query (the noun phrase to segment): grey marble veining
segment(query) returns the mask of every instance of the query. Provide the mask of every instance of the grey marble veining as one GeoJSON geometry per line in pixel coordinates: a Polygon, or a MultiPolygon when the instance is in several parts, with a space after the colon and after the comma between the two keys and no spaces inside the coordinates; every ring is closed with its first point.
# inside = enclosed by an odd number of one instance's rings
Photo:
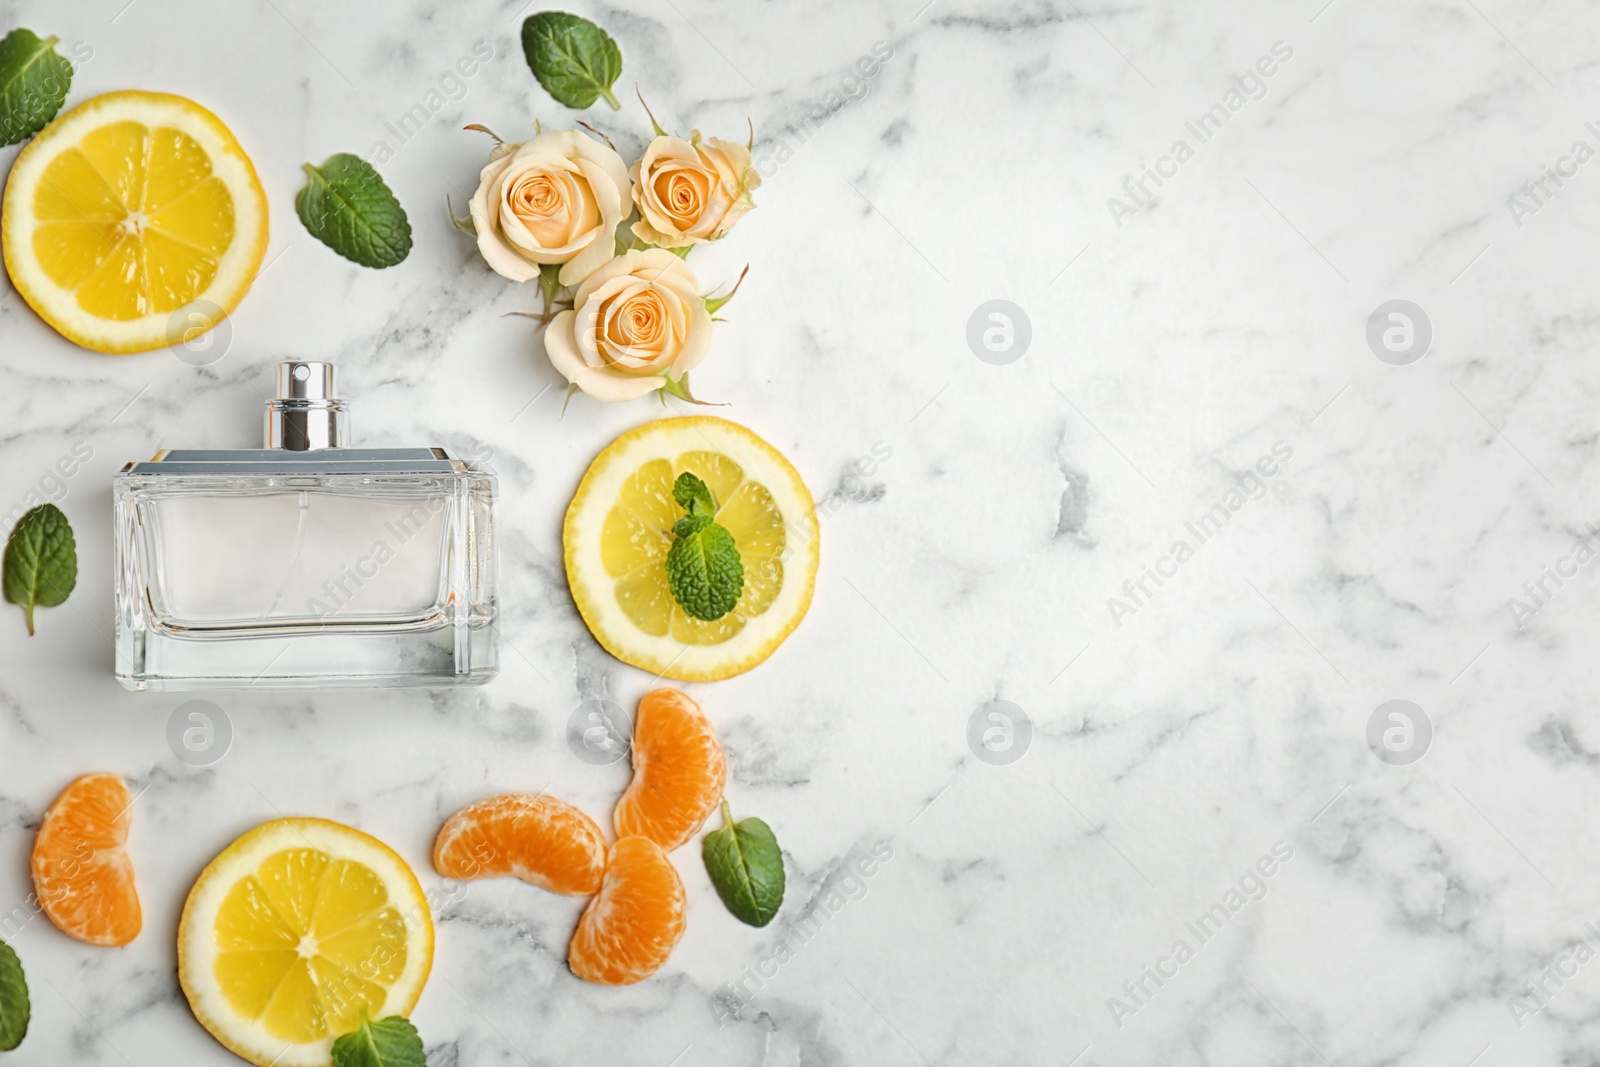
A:
{"type": "Polygon", "coordinates": [[[1591,268],[1600,221],[1600,147],[1592,6],[1476,0],[1410,5],[1314,0],[1137,5],[1073,2],[574,3],[622,44],[624,111],[568,112],[541,93],[519,53],[520,4],[0,0],[0,30],[20,24],[88,48],[71,99],[130,86],[192,95],[224,117],[252,155],[271,197],[270,265],[232,320],[226,357],[198,368],[164,353],[111,359],[58,339],[0,282],[0,510],[42,492],[60,499],[80,538],[80,587],[28,640],[9,606],[0,623],[0,913],[26,900],[32,828],[62,784],[87,769],[117,770],[141,789],[132,838],[146,929],[127,949],[89,949],[37,919],[9,932],[33,979],[35,1019],[15,1064],[234,1063],[192,1019],[176,983],[174,937],[184,893],[204,863],[243,829],[283,813],[341,818],[393,844],[432,888],[431,837],[451,810],[490,791],[547,788],[605,821],[628,771],[578,761],[563,742],[568,715],[595,697],[631,706],[651,680],[598,649],[564,592],[559,522],[582,469],[615,434],[661,413],[653,400],[608,407],[564,395],[529,318],[536,295],[491,273],[446,217],[469,196],[488,144],[469,121],[514,138],[584,117],[633,154],[649,129],[636,89],[668,128],[756,138],[760,208],[693,265],[712,284],[752,269],[694,384],[792,457],[822,504],[823,559],[812,613],[773,660],[739,679],[692,687],[728,747],[731,803],[772,823],[784,847],[791,892],[775,924],[752,931],[724,912],[692,847],[674,855],[690,894],[688,936],[658,977],[626,990],[587,987],[565,968],[565,948],[581,904],[506,882],[477,882],[440,906],[434,975],[414,1016],[436,1064],[669,1064],[1558,1065],[1600,1057],[1600,899],[1597,569],[1574,546],[1595,540],[1599,306],[1591,268]],[[110,676],[110,473],[161,448],[253,446],[276,358],[338,360],[360,445],[440,444],[485,457],[501,478],[502,676],[467,692],[216,693],[234,741],[209,768],[177,761],[165,725],[182,698],[125,694],[110,676]],[[362,271],[310,239],[292,213],[301,162],[390,146],[383,173],[411,212],[417,247],[397,269],[362,271]],[[1392,299],[1423,308],[1433,337],[1424,358],[1394,366],[1368,346],[1368,317],[1392,299]],[[1423,759],[1395,766],[1374,755],[1368,720],[1391,699],[1420,706],[1433,734],[1423,759]],[[1020,307],[1032,333],[1022,357],[997,366],[968,344],[969,318],[992,299],[1020,307]],[[995,700],[1023,710],[1027,751],[1009,764],[968,739],[973,713],[995,700]],[[494,56],[403,141],[394,124],[477,46],[494,56]],[[51,473],[76,447],[92,454],[68,479],[51,473]]]}

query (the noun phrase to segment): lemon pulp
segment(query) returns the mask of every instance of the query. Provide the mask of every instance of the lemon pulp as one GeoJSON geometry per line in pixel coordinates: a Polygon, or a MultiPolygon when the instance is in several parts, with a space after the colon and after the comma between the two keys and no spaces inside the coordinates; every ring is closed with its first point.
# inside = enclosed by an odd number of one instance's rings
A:
{"type": "Polygon", "coordinates": [[[766,487],[748,478],[735,460],[713,451],[688,451],[671,460],[651,459],[626,479],[602,527],[602,562],[615,584],[615,593],[620,610],[644,633],[657,637],[669,634],[686,644],[709,645],[725,642],[741,631],[750,619],[768,610],[782,584],[786,534],[782,515],[766,487]],[[676,476],[686,471],[700,477],[710,489],[717,504],[716,520],[732,534],[746,573],[743,593],[733,609],[717,620],[707,621],[689,616],[672,597],[665,562],[674,539],[671,527],[685,512],[671,496],[676,476]]]}
{"type": "Polygon", "coordinates": [[[217,953],[213,967],[217,984],[232,1009],[244,1018],[259,1021],[272,1036],[300,1044],[356,1029],[363,1009],[374,1016],[384,1007],[388,988],[406,969],[407,927],[381,879],[367,866],[347,859],[333,859],[317,849],[289,849],[267,857],[254,874],[234,883],[218,909],[215,925],[217,953]]]}
{"type": "Polygon", "coordinates": [[[234,236],[234,203],[226,184],[213,174],[209,156],[190,136],[174,128],[121,120],[92,130],[79,144],[58,154],[45,170],[35,194],[33,212],[39,221],[33,236],[34,253],[48,278],[75,294],[79,307],[93,316],[124,321],[179,308],[209,287],[234,236]]]}

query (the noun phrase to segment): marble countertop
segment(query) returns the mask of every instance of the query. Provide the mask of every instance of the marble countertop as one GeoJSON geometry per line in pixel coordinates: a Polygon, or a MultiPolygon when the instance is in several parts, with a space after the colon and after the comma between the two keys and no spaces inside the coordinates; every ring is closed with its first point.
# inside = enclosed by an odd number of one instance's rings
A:
{"type": "Polygon", "coordinates": [[[609,27],[624,52],[623,111],[567,112],[536,87],[517,46],[520,4],[0,0],[0,25],[56,34],[81,57],[71,101],[129,86],[191,95],[224,117],[253,156],[271,198],[269,266],[228,326],[224,357],[200,367],[163,353],[112,359],[73,348],[0,287],[0,507],[55,498],[78,531],[79,589],[27,639],[11,606],[0,618],[0,916],[27,900],[27,853],[42,809],[76,773],[113,769],[140,790],[132,838],[146,928],[126,949],[90,949],[39,920],[6,926],[34,985],[32,1032],[5,1064],[237,1063],[194,1022],[175,980],[175,929],[186,889],[209,858],[246,828],[284,813],[339,818],[390,842],[433,888],[430,840],[446,814],[489,791],[547,788],[605,820],[628,769],[580,761],[564,742],[569,718],[587,699],[633,704],[652,680],[601,651],[569,602],[560,561],[560,518],[581,471],[615,434],[662,413],[655,401],[568,407],[527,312],[537,297],[489,271],[444,213],[470,192],[486,146],[468,121],[514,136],[586,118],[633,153],[648,127],[635,87],[667,127],[756,137],[760,208],[696,262],[704,279],[751,271],[695,387],[790,455],[821,502],[824,555],[811,615],[771,661],[739,679],[692,687],[727,746],[732,803],[775,826],[791,886],[779,920],[753,931],[724,912],[693,849],[674,855],[690,894],[688,935],[658,977],[626,990],[586,986],[564,964],[580,903],[498,880],[440,901],[434,975],[414,1016],[435,1065],[627,1064],[1520,1065],[1592,1062],[1600,1043],[1600,861],[1595,569],[1600,303],[1588,274],[1600,221],[1594,7],[1482,0],[1387,6],[1340,0],[1127,5],[1086,0],[570,4],[609,27]],[[501,676],[473,691],[208,692],[232,729],[228,751],[205,767],[177,759],[166,730],[185,694],[130,695],[112,679],[110,475],[162,447],[252,447],[273,361],[290,356],[338,361],[363,445],[440,445],[486,457],[500,477],[501,676]],[[383,173],[411,212],[417,247],[401,267],[356,268],[310,239],[292,213],[301,162],[390,145],[383,173]],[[478,46],[493,54],[459,90],[440,80],[478,46]],[[395,137],[396,121],[421,102],[429,118],[395,137]]]}

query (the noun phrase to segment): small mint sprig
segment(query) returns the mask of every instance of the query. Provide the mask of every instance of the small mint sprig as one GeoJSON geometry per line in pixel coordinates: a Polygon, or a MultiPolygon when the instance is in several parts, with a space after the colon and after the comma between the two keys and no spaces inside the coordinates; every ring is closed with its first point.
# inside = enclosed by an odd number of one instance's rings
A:
{"type": "Polygon", "coordinates": [[[20,1044],[27,1032],[31,1011],[28,989],[21,964],[15,952],[8,943],[0,942],[0,1051],[11,1051],[20,1044]]]}
{"type": "Polygon", "coordinates": [[[727,799],[721,801],[722,827],[707,834],[702,843],[703,862],[717,892],[731,914],[748,925],[761,928],[771,922],[781,906],[785,890],[785,873],[781,851],[770,827],[762,819],[750,817],[735,823],[727,799]]]}
{"type": "Polygon", "coordinates": [[[338,1038],[331,1048],[332,1067],[426,1067],[424,1046],[413,1024],[403,1016],[395,1015],[374,1022],[363,1007],[357,1029],[338,1038]]]}
{"type": "Polygon", "coordinates": [[[28,633],[34,635],[34,615],[36,607],[53,607],[64,603],[75,587],[78,569],[75,539],[69,521],[55,505],[46,503],[29,510],[13,529],[6,544],[0,570],[3,580],[3,594],[6,600],[24,609],[28,633]]]}
{"type": "Polygon", "coordinates": [[[296,212],[310,234],[345,258],[368,268],[383,269],[404,261],[412,247],[412,231],[404,209],[377,171],[366,161],[350,153],[336,153],[318,167],[308,163],[302,165],[309,180],[296,196],[296,212]]]}
{"type": "Polygon", "coordinates": [[[689,616],[705,621],[715,621],[733,610],[742,595],[744,587],[744,568],[734,539],[727,529],[715,521],[716,502],[710,488],[696,475],[685,471],[677,477],[673,489],[673,498],[687,513],[672,526],[675,541],[669,552],[666,565],[670,591],[677,602],[689,616]]]}
{"type": "Polygon", "coordinates": [[[621,75],[623,62],[620,50],[613,38],[593,22],[565,12],[545,11],[528,17],[522,25],[521,40],[527,63],[542,87],[561,104],[577,110],[587,109],[602,97],[616,111],[622,106],[610,88],[621,75]]]}
{"type": "Polygon", "coordinates": [[[0,146],[18,143],[38,132],[53,119],[63,105],[72,81],[73,66],[54,50],[60,39],[54,36],[41,38],[29,30],[20,28],[11,31],[0,42],[0,146]]]}

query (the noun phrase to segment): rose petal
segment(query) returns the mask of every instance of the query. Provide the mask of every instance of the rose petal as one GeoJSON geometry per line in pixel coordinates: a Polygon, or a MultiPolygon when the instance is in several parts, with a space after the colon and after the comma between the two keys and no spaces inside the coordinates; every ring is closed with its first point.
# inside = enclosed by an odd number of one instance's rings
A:
{"type": "Polygon", "coordinates": [[[587,246],[563,266],[558,279],[562,285],[578,285],[589,275],[614,257],[614,231],[602,227],[590,232],[592,236],[587,246]]]}
{"type": "Polygon", "coordinates": [[[703,301],[697,301],[695,306],[689,308],[690,325],[681,350],[673,365],[673,376],[679,378],[699,365],[710,351],[713,329],[710,313],[705,308],[703,301]]]}
{"type": "Polygon", "coordinates": [[[574,331],[575,315],[573,311],[563,311],[553,319],[544,336],[547,357],[556,371],[588,395],[605,402],[631,401],[662,387],[667,381],[660,375],[628,376],[589,366],[577,353],[574,331]]]}

